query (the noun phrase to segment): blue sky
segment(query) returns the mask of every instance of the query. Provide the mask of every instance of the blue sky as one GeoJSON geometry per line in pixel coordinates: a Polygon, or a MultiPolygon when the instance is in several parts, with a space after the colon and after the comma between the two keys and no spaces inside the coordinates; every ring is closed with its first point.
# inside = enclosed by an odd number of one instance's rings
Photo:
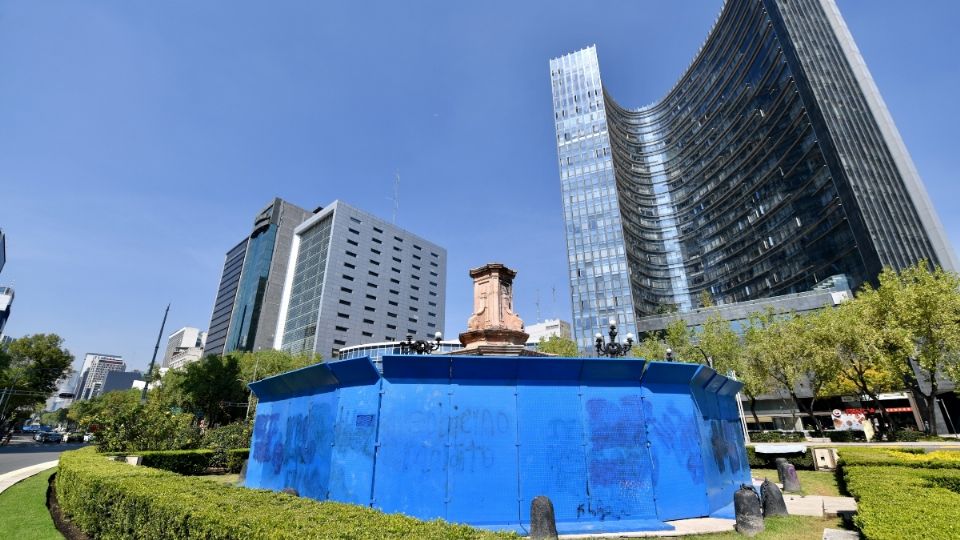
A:
{"type": "MultiPolygon", "coordinates": [[[[8,235],[8,262],[0,283],[15,286],[17,296],[7,334],[57,332],[79,359],[86,352],[121,353],[134,368],[148,364],[164,305],[173,302],[167,330],[208,324],[224,253],[249,230],[254,214],[276,195],[309,209],[339,199],[389,219],[395,170],[401,174],[399,225],[448,248],[446,335],[460,333],[473,306],[468,269],[495,260],[518,269],[516,309],[528,324],[537,321],[536,297],[539,289],[542,317],[571,318],[550,95],[548,59],[596,43],[605,85],[624,106],[640,106],[661,98],[689,64],[720,10],[720,0],[577,2],[363,2],[129,1],[22,1],[0,2],[0,226],[8,235]]],[[[917,165],[954,246],[960,239],[960,190],[957,186],[960,71],[958,67],[960,2],[842,1],[838,3],[917,165]]]]}

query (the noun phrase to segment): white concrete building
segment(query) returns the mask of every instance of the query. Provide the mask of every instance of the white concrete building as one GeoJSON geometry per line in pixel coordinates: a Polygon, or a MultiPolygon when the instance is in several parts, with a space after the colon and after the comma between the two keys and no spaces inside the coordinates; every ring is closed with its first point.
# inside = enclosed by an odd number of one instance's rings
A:
{"type": "Polygon", "coordinates": [[[192,327],[184,327],[170,335],[164,357],[161,366],[165,368],[178,369],[189,363],[197,361],[203,356],[204,346],[206,341],[207,333],[192,327]]]}
{"type": "Polygon", "coordinates": [[[538,344],[541,338],[548,339],[552,336],[555,336],[567,339],[572,339],[571,325],[567,322],[559,319],[547,319],[547,320],[526,326],[523,330],[530,335],[527,341],[528,344],[538,344]]]}

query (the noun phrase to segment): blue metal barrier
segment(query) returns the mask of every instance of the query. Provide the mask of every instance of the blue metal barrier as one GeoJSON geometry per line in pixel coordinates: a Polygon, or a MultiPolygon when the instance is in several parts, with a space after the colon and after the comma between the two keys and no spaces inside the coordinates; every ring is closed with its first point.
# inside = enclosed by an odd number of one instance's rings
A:
{"type": "Polygon", "coordinates": [[[528,530],[530,502],[539,494],[552,498],[560,533],[672,529],[663,521],[711,515],[727,507],[738,484],[750,478],[735,399],[740,384],[699,365],[651,362],[633,359],[592,359],[413,355],[383,357],[382,377],[367,357],[320,364],[250,384],[259,400],[246,486],[278,490],[292,486],[303,496],[354,503],[426,519],[439,518],[491,529],[528,530]]]}

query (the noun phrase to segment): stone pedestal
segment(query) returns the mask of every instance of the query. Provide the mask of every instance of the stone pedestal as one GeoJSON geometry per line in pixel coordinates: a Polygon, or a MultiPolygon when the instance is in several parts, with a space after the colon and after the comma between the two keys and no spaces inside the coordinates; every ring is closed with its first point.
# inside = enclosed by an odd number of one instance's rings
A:
{"type": "Polygon", "coordinates": [[[474,311],[468,321],[467,330],[458,337],[465,348],[458,354],[478,354],[482,348],[487,350],[486,354],[518,354],[524,347],[529,335],[523,331],[523,322],[513,310],[512,285],[516,272],[499,263],[491,263],[469,271],[474,281],[474,311]]]}

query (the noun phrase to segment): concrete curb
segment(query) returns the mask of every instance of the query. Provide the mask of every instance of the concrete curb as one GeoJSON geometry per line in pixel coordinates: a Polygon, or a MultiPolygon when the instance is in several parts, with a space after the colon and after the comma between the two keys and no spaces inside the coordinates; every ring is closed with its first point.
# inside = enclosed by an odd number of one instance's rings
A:
{"type": "Polygon", "coordinates": [[[41,472],[57,466],[60,460],[56,460],[38,464],[20,469],[0,475],[0,493],[4,492],[8,488],[18,482],[41,472]]]}

